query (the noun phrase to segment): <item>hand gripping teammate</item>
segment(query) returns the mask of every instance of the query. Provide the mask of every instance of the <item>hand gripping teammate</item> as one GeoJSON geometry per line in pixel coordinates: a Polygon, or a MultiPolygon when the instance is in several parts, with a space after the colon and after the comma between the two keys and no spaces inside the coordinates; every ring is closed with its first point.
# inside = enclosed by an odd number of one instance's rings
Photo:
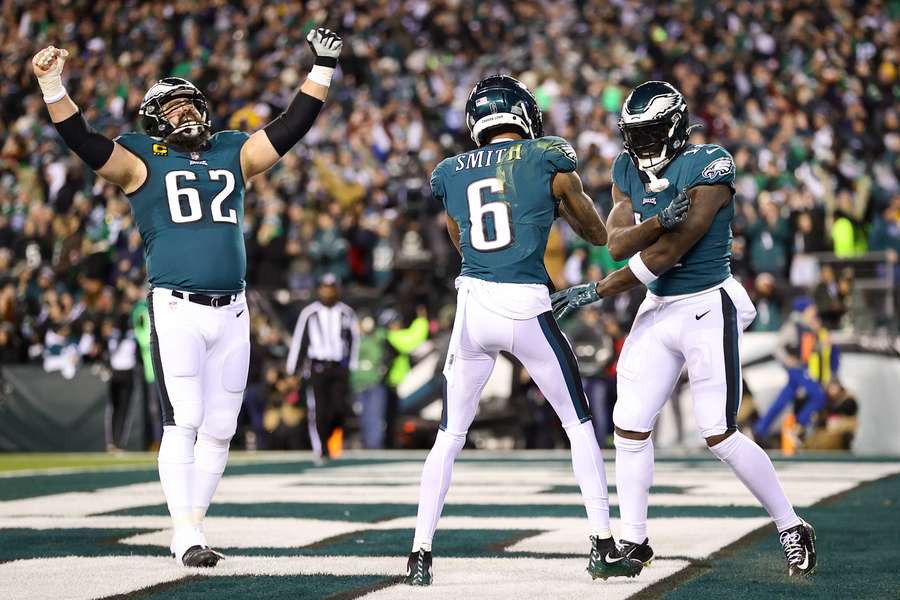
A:
{"type": "Polygon", "coordinates": [[[164,429],[158,459],[160,479],[174,526],[171,549],[177,561],[186,566],[214,567],[223,556],[207,546],[202,522],[225,467],[246,383],[250,349],[248,311],[244,293],[246,260],[242,231],[245,182],[270,168],[304,136],[318,115],[326,97],[342,46],[341,37],[322,27],[309,32],[307,39],[316,62],[286,111],[252,136],[239,131],[210,132],[210,111],[202,91],[187,80],[166,76],[148,90],[138,111],[145,133],[125,133],[113,141],[92,130],[65,90],[61,77],[68,51],[50,46],[35,54],[32,63],[52,121],[67,146],[103,178],[119,186],[127,196],[144,243],[151,292],[150,307],[153,364],[161,398],[164,429]]]}
{"type": "Polygon", "coordinates": [[[584,284],[556,293],[553,298],[554,312],[558,319],[577,308],[644,283],[648,288],[647,296],[639,309],[617,365],[618,400],[614,410],[617,488],[622,522],[622,545],[627,555],[647,563],[654,556],[647,537],[647,512],[654,460],[651,431],[685,363],[688,371],[696,420],[711,452],[726,463],[769,513],[778,529],[790,576],[811,575],[816,565],[814,528],[796,515],[765,452],[736,428],[735,420],[741,396],[742,379],[739,344],[742,332],[753,320],[757,312],[744,289],[731,275],[731,222],[734,216],[733,187],[735,169],[731,154],[715,144],[689,144],[688,110],[682,94],[667,82],[651,81],[638,85],[625,101],[620,122],[626,149],[613,164],[613,207],[608,220],[610,252],[615,259],[630,257],[628,266],[595,283],[584,284]]]}

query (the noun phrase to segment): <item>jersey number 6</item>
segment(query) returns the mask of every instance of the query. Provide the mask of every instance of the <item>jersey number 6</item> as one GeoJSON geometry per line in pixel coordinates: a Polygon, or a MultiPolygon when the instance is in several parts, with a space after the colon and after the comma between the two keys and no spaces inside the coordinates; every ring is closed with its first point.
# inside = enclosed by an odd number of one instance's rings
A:
{"type": "Polygon", "coordinates": [[[512,244],[513,238],[510,205],[501,198],[485,201],[485,192],[498,195],[502,194],[504,190],[503,183],[498,178],[492,177],[475,181],[468,186],[467,193],[470,227],[470,241],[473,248],[479,251],[488,252],[501,250],[512,244]]]}
{"type": "MultiPolygon", "coordinates": [[[[172,221],[178,224],[199,221],[202,216],[199,192],[194,187],[178,187],[178,178],[183,178],[188,181],[197,180],[196,172],[183,170],[177,170],[166,173],[165,178],[166,192],[172,221]],[[182,198],[187,199],[188,214],[183,213],[182,198]]],[[[210,206],[213,221],[237,224],[237,212],[231,208],[226,215],[222,213],[222,204],[235,189],[235,179],[233,173],[224,169],[208,170],[209,179],[215,181],[224,179],[225,184],[223,188],[213,199],[210,206]]]]}

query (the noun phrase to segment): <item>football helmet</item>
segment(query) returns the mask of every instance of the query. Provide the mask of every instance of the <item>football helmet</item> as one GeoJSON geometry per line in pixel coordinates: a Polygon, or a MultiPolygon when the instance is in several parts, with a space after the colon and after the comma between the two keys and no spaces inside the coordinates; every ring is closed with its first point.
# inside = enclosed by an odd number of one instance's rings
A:
{"type": "Polygon", "coordinates": [[[683,95],[671,84],[661,81],[648,81],[637,86],[625,100],[618,125],[623,137],[625,150],[635,159],[640,170],[656,173],[675,158],[686,147],[691,129],[688,124],[689,112],[683,95]]]}
{"type": "Polygon", "coordinates": [[[515,78],[505,75],[494,75],[481,80],[475,85],[468,98],[466,105],[466,123],[472,139],[477,146],[482,146],[487,140],[486,131],[501,128],[511,128],[519,130],[527,138],[537,138],[543,136],[542,118],[541,111],[533,95],[528,88],[515,78]]]}
{"type": "Polygon", "coordinates": [[[208,132],[211,124],[207,101],[201,91],[192,83],[182,78],[176,77],[167,77],[160,80],[147,91],[140,105],[138,113],[142,125],[146,133],[152,137],[163,139],[175,133],[182,133],[188,136],[199,137],[204,131],[208,132]],[[193,120],[181,123],[176,126],[167,118],[167,114],[171,114],[174,107],[166,107],[165,105],[176,99],[182,99],[193,104],[200,116],[199,122],[193,120]]]}

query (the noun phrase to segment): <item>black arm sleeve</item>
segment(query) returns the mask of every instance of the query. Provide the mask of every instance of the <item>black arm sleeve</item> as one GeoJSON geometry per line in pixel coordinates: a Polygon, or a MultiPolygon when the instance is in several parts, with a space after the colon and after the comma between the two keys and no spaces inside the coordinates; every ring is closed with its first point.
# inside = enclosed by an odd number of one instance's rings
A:
{"type": "Polygon", "coordinates": [[[277,153],[282,156],[286,153],[308,132],[319,113],[324,102],[302,92],[298,92],[286,110],[275,119],[265,126],[264,130],[277,153]]]}
{"type": "Polygon", "coordinates": [[[100,169],[109,159],[113,152],[116,143],[90,128],[80,111],[70,117],[54,124],[66,145],[78,156],[94,170],[100,169]]]}

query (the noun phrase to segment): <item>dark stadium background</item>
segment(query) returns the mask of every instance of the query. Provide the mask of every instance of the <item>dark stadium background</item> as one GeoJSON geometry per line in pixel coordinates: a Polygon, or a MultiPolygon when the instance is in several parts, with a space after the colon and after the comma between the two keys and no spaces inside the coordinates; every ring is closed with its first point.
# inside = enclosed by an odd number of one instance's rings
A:
{"type": "MultiPolygon", "coordinates": [[[[0,355],[6,398],[38,397],[42,426],[6,403],[5,449],[101,449],[105,335],[118,323],[129,328],[135,303],[145,295],[142,252],[125,197],[66,152],[47,115],[29,64],[34,51],[51,42],[70,51],[64,74],[67,89],[93,126],[111,137],[136,128],[136,111],[144,91],[161,76],[176,75],[193,80],[209,97],[214,129],[258,129],[285,107],[312,61],[303,36],[314,23],[336,28],[346,39],[339,75],[314,129],[274,170],[254,180],[246,198],[247,283],[253,308],[252,400],[242,419],[242,433],[254,432],[250,447],[302,447],[302,403],[281,373],[293,320],[325,272],[341,278],[344,298],[380,330],[395,310],[404,326],[425,306],[438,356],[452,320],[458,259],[443,228],[441,205],[431,198],[427,178],[439,159],[470,147],[462,110],[468,91],[482,75],[500,72],[514,74],[534,90],[544,112],[545,131],[573,141],[587,190],[605,214],[610,204],[610,165],[622,146],[616,123],[621,104],[632,85],[651,78],[670,80],[685,93],[694,121],[703,125],[692,141],[721,143],[733,153],[738,169],[733,270],[761,309],[751,331],[777,331],[800,296],[811,295],[836,339],[853,347],[868,343],[893,356],[897,333],[895,276],[900,239],[898,71],[897,2],[578,2],[512,3],[352,1],[292,3],[83,1],[24,3],[0,2],[0,139],[0,355]],[[43,356],[61,346],[74,353],[76,387],[57,373],[41,376],[43,356]],[[297,435],[291,443],[270,439],[265,417],[297,435]],[[69,389],[85,409],[76,414],[59,390],[69,389]]],[[[510,435],[519,446],[544,447],[562,444],[552,415],[543,414],[534,393],[516,371],[509,402],[485,407],[488,434],[510,435]]],[[[639,291],[630,297],[603,301],[600,319],[582,314],[564,325],[591,357],[607,351],[605,363],[584,365],[607,388],[615,373],[611,361],[637,307],[639,291]]],[[[603,248],[589,248],[562,223],[552,232],[545,263],[556,287],[602,276],[618,266],[603,248]]],[[[149,448],[158,434],[154,401],[139,369],[135,376],[135,423],[130,448],[149,448]]],[[[417,411],[437,394],[425,376],[421,393],[406,403],[400,445],[427,446],[434,424],[417,411]]],[[[387,350],[365,380],[377,380],[395,354],[387,350]]]]}

